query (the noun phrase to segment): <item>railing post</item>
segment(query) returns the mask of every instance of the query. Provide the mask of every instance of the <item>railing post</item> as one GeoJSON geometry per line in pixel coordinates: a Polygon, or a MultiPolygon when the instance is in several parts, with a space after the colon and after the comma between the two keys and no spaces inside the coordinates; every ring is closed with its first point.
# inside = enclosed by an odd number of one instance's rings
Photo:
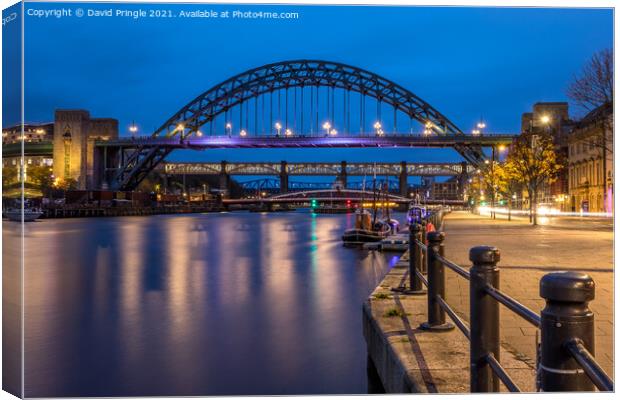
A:
{"type": "Polygon", "coordinates": [[[409,269],[410,289],[407,293],[414,294],[423,294],[427,292],[423,288],[422,280],[417,275],[416,271],[421,271],[421,254],[422,252],[419,246],[417,245],[416,240],[420,240],[422,232],[422,226],[416,223],[412,223],[409,227],[409,269]]]}
{"type": "Polygon", "coordinates": [[[445,313],[437,300],[438,296],[445,299],[445,276],[444,265],[437,259],[437,255],[443,256],[445,252],[443,242],[445,236],[443,232],[429,232],[427,236],[429,242],[427,246],[427,264],[428,296],[428,320],[419,327],[424,330],[443,331],[454,329],[454,325],[450,322],[446,322],[445,313]]]}
{"type": "Polygon", "coordinates": [[[501,258],[498,248],[486,246],[478,246],[470,249],[469,258],[473,265],[470,271],[470,332],[471,336],[470,347],[470,389],[471,393],[482,392],[499,392],[499,381],[493,372],[486,358],[490,354],[498,361],[500,361],[499,314],[499,304],[484,289],[489,286],[499,289],[499,271],[497,264],[501,258]]]}
{"type": "Polygon", "coordinates": [[[587,303],[595,298],[595,284],[591,277],[584,273],[570,271],[568,272],[555,272],[547,274],[540,280],[540,296],[546,300],[546,304],[541,313],[541,351],[539,368],[540,390],[547,392],[570,391],[594,391],[594,385],[571,355],[566,346],[571,339],[580,339],[588,351],[594,356],[595,352],[594,339],[594,316],[587,303]]]}

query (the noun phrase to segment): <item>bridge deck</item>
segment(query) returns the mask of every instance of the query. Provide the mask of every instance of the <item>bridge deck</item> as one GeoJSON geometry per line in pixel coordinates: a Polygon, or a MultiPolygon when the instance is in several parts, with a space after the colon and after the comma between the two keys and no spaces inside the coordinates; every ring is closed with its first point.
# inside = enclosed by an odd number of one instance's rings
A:
{"type": "Polygon", "coordinates": [[[307,136],[280,137],[270,136],[241,137],[231,136],[191,137],[184,139],[176,137],[153,137],[125,138],[107,141],[97,141],[96,146],[126,147],[149,146],[162,146],[174,148],[198,149],[219,148],[351,148],[396,147],[452,147],[456,145],[479,145],[485,147],[512,143],[516,136],[511,134],[489,134],[477,136],[466,135],[450,136],[427,136],[415,134],[393,134],[384,136],[370,135],[340,136],[335,137],[307,136]]]}

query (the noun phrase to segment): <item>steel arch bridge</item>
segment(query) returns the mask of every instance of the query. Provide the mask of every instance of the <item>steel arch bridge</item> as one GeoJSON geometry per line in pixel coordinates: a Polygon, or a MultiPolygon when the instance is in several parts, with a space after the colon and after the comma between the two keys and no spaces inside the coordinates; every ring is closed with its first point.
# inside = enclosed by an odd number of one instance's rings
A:
{"type": "MultiPolygon", "coordinates": [[[[145,177],[154,168],[176,148],[192,148],[183,143],[207,135],[244,136],[273,136],[275,126],[276,136],[295,136],[305,138],[305,134],[316,135],[325,130],[325,136],[337,135],[336,125],[346,134],[363,135],[371,131],[382,137],[388,130],[388,121],[393,116],[391,127],[392,133],[398,133],[404,119],[409,125],[409,133],[413,132],[413,121],[422,125],[426,135],[440,137],[455,137],[464,136],[463,132],[444,115],[407,89],[377,74],[355,67],[335,62],[316,60],[294,60],[270,64],[252,69],[232,77],[201,94],[169,118],[152,134],[152,140],[141,140],[124,145],[132,150],[126,157],[121,143],[118,167],[114,169],[111,185],[114,189],[129,190],[136,187],[145,177]],[[368,99],[375,101],[376,111],[371,119],[367,112],[368,99]],[[382,118],[385,107],[394,115],[382,118]],[[351,115],[359,117],[359,124],[352,123],[351,115]],[[266,131],[265,120],[269,121],[266,131]],[[358,103],[359,113],[355,114],[358,103]]],[[[469,163],[478,164],[486,158],[479,143],[472,142],[453,141],[447,145],[456,149],[469,163]]],[[[221,144],[205,141],[205,146],[229,146],[225,143],[221,144]]],[[[338,147],[339,143],[333,142],[329,146],[338,147]]],[[[313,147],[312,142],[303,145],[313,147]]],[[[278,145],[279,141],[271,141],[278,145]]]]}

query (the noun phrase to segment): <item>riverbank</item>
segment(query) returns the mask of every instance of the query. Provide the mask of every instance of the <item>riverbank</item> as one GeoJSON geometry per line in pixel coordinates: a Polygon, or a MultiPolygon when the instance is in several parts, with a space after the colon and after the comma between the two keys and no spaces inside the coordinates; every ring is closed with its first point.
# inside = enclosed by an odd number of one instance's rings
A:
{"type": "MultiPolygon", "coordinates": [[[[386,393],[469,393],[469,342],[458,329],[444,332],[430,332],[419,329],[420,325],[426,321],[426,295],[412,295],[400,294],[390,289],[402,286],[408,281],[408,252],[405,252],[399,261],[388,273],[369,297],[363,307],[363,332],[367,343],[369,356],[373,362],[386,393]]],[[[500,356],[502,365],[523,391],[531,392],[535,391],[535,371],[532,365],[525,362],[516,354],[502,346],[500,356]]],[[[501,391],[507,391],[505,387],[501,386],[501,391]]]]}

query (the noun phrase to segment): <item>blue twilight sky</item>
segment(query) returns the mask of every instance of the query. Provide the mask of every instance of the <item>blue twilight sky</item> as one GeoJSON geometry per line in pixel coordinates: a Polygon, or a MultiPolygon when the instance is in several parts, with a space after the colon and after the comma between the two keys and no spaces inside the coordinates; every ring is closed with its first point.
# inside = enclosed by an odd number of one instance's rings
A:
{"type": "MultiPolygon", "coordinates": [[[[133,119],[146,135],[197,95],[233,75],[254,67],[281,60],[307,58],[337,61],[367,69],[394,81],[407,88],[438,109],[464,131],[469,131],[482,115],[492,132],[517,132],[520,127],[520,115],[538,101],[566,101],[565,90],[571,79],[594,52],[613,45],[613,12],[608,9],[557,9],[388,7],[183,5],[26,3],[26,10],[72,9],[73,17],[25,17],[25,65],[26,121],[52,121],[55,108],[85,108],[95,117],[117,117],[124,135],[133,119]],[[297,20],[270,20],[182,18],[74,17],[76,9],[170,9],[175,15],[181,10],[217,10],[291,11],[300,13],[297,20]]],[[[342,151],[316,150],[247,152],[236,150],[203,152],[174,156],[198,160],[241,159],[340,160],[345,153],[350,160],[391,159],[426,161],[461,158],[451,150],[393,150],[371,151],[358,150],[342,151]]],[[[15,115],[7,114],[3,119],[4,125],[17,122],[15,115]]]]}

